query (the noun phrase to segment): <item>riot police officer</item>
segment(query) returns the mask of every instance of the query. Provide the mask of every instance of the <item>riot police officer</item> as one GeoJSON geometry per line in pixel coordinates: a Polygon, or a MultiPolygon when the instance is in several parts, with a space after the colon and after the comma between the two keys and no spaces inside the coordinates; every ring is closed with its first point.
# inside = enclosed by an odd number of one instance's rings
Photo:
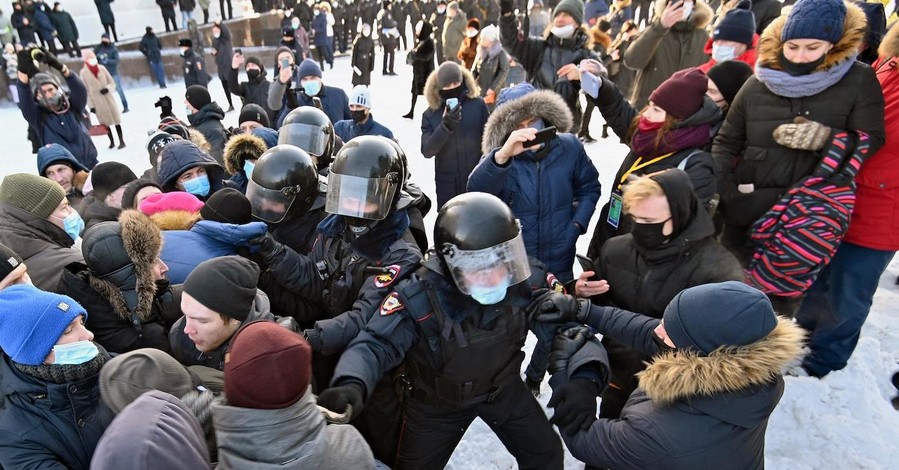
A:
{"type": "Polygon", "coordinates": [[[328,168],[334,156],[343,144],[335,132],[332,124],[327,115],[320,109],[310,106],[299,106],[286,115],[278,133],[278,144],[290,144],[305,150],[312,158],[320,174],[327,176],[328,168]]]}

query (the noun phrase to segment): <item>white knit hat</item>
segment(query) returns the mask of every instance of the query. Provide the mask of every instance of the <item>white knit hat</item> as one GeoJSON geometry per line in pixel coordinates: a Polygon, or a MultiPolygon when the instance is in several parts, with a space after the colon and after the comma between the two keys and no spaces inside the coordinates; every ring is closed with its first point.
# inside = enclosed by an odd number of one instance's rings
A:
{"type": "Polygon", "coordinates": [[[365,107],[371,109],[371,103],[369,91],[368,87],[364,85],[356,85],[352,90],[349,99],[349,104],[353,104],[365,107]]]}

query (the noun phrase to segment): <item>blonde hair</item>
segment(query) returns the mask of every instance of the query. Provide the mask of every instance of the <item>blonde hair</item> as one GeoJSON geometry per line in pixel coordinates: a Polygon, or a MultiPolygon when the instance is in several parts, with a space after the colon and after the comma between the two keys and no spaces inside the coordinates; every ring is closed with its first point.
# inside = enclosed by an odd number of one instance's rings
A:
{"type": "Polygon", "coordinates": [[[664,191],[660,184],[651,178],[650,175],[643,175],[623,187],[623,208],[626,213],[630,213],[631,208],[635,205],[649,198],[659,196],[665,197],[664,191]]]}
{"type": "Polygon", "coordinates": [[[316,5],[316,6],[323,11],[327,13],[331,13],[332,9],[330,4],[327,2],[322,2],[316,5]]]}

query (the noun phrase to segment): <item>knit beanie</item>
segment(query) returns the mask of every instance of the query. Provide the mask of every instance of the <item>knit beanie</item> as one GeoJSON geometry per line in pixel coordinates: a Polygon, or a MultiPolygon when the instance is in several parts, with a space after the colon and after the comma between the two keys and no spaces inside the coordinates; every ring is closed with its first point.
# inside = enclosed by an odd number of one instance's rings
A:
{"type": "Polygon", "coordinates": [[[190,140],[190,135],[185,124],[175,117],[167,116],[161,120],[158,126],[158,130],[169,134],[178,136],[186,140],[190,140]]]}
{"type": "Polygon", "coordinates": [[[665,110],[667,114],[679,119],[685,119],[696,113],[701,107],[708,88],[708,76],[698,68],[689,68],[675,73],[652,92],[650,96],[650,101],[665,110]]]}
{"type": "Polygon", "coordinates": [[[203,219],[222,223],[237,224],[241,225],[250,223],[252,219],[250,202],[244,194],[233,188],[225,188],[214,193],[200,210],[200,214],[203,219]]]}
{"type": "Polygon", "coordinates": [[[572,16],[578,25],[582,24],[584,20],[584,3],[580,0],[561,0],[556,6],[553,11],[552,16],[554,19],[560,12],[564,12],[572,16]]]}
{"type": "Polygon", "coordinates": [[[192,48],[193,46],[192,40],[187,38],[181,38],[183,39],[179,39],[178,46],[179,47],[185,47],[192,48]]]}
{"type": "Polygon", "coordinates": [[[158,213],[168,211],[183,211],[191,213],[198,213],[204,204],[195,195],[181,191],[174,191],[166,193],[156,194],[150,196],[140,203],[139,210],[147,216],[151,216],[158,213]]]}
{"type": "Polygon", "coordinates": [[[308,76],[315,76],[321,78],[322,76],[322,71],[317,62],[313,60],[309,59],[305,59],[299,66],[297,76],[300,80],[308,76]]]}
{"type": "Polygon", "coordinates": [[[721,20],[715,27],[713,34],[713,40],[723,40],[732,41],[744,44],[748,46],[752,45],[756,29],[754,15],[750,9],[752,4],[747,0],[742,0],[737,7],[727,12],[721,20]]]}
{"type": "Polygon", "coordinates": [[[144,348],[118,355],[107,362],[100,371],[99,383],[101,399],[116,415],[144,393],[154,389],[180,397],[195,388],[193,378],[186,368],[166,352],[151,348],[144,348]]]}
{"type": "Polygon", "coordinates": [[[198,302],[207,308],[218,313],[243,322],[248,316],[257,292],[256,288],[260,272],[256,264],[244,258],[237,256],[224,256],[211,259],[199,264],[188,276],[183,285],[183,292],[191,296],[198,302]]]}
{"type": "Polygon", "coordinates": [[[43,291],[29,284],[18,284],[6,288],[0,291],[0,347],[13,361],[21,364],[34,366],[41,365],[71,322],[81,314],[87,320],[87,311],[69,296],[43,291]]]}
{"type": "Polygon", "coordinates": [[[531,93],[536,91],[536,88],[528,82],[522,82],[513,86],[500,90],[495,106],[497,109],[501,106],[507,103],[523,97],[531,93]]]}
{"type": "Polygon", "coordinates": [[[816,39],[836,44],[841,39],[844,29],[844,22],[847,10],[843,0],[798,0],[789,13],[781,35],[781,40],[786,41],[794,39],[816,39]]]}
{"type": "Polygon", "coordinates": [[[283,409],[296,403],[306,392],[311,380],[311,367],[312,351],[310,346],[302,336],[273,322],[265,321],[257,321],[248,324],[236,332],[230,344],[229,355],[224,365],[225,385],[225,395],[230,406],[254,409],[283,409]]]}
{"type": "Polygon", "coordinates": [[[194,108],[198,110],[211,103],[212,101],[207,88],[201,85],[191,85],[186,89],[185,97],[189,104],[194,108]]]}
{"type": "Polygon", "coordinates": [[[265,75],[265,69],[264,65],[262,61],[259,57],[254,56],[250,56],[246,58],[246,63],[249,64],[255,64],[258,68],[259,66],[260,71],[263,76],[265,75]]]}
{"type": "Polygon", "coordinates": [[[492,24],[483,28],[480,32],[480,38],[485,41],[495,44],[500,41],[500,33],[498,27],[492,24]]]}
{"type": "Polygon", "coordinates": [[[362,106],[366,108],[371,108],[371,102],[369,89],[367,86],[359,84],[361,85],[357,85],[353,88],[349,97],[349,104],[362,106]]]}
{"type": "Polygon", "coordinates": [[[454,83],[461,83],[463,79],[461,68],[456,62],[446,61],[439,66],[436,72],[437,74],[437,83],[438,89],[442,89],[445,87],[454,83]]]}
{"type": "Polygon", "coordinates": [[[94,167],[91,173],[91,178],[95,197],[101,200],[119,188],[137,179],[136,176],[130,168],[123,164],[115,161],[101,163],[94,167]]]}
{"type": "Polygon", "coordinates": [[[267,112],[260,106],[254,103],[250,103],[243,106],[241,109],[238,120],[238,126],[245,122],[252,121],[260,124],[264,127],[271,127],[270,119],[267,112]]]}
{"type": "Polygon", "coordinates": [[[135,198],[140,190],[146,187],[155,187],[162,191],[162,188],[156,183],[151,180],[142,178],[133,181],[127,184],[124,192],[123,192],[121,205],[123,210],[130,209],[137,209],[135,202],[135,198]]]}
{"type": "Polygon", "coordinates": [[[746,81],[753,73],[752,68],[747,64],[741,61],[735,60],[730,60],[714,65],[707,73],[708,78],[712,80],[718,88],[727,103],[732,104],[736,95],[746,81]]]}
{"type": "Polygon", "coordinates": [[[278,145],[278,132],[270,128],[265,127],[261,128],[257,128],[251,131],[251,135],[260,138],[265,144],[268,149],[278,145]]]}
{"type": "Polygon", "coordinates": [[[8,275],[20,265],[23,261],[21,257],[13,250],[5,245],[0,244],[0,281],[8,275]]]}
{"type": "Polygon", "coordinates": [[[59,184],[46,178],[31,174],[19,173],[6,176],[0,184],[0,203],[10,205],[26,211],[42,219],[46,219],[54,212],[65,197],[66,193],[59,184]]]}
{"type": "Polygon", "coordinates": [[[772,306],[766,295],[742,282],[734,281],[706,284],[686,289],[675,296],[665,309],[663,317],[665,331],[678,349],[695,350],[706,355],[722,346],[745,346],[756,342],[767,336],[777,324],[777,319],[772,306]]]}

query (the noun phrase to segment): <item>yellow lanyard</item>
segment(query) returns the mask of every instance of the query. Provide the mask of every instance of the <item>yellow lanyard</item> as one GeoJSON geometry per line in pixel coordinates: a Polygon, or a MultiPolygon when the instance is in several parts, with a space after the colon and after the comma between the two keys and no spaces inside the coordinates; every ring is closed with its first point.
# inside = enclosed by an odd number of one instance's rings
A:
{"type": "Polygon", "coordinates": [[[657,157],[645,163],[641,163],[643,157],[638,157],[634,163],[624,174],[620,180],[618,186],[619,188],[627,179],[631,174],[637,171],[649,166],[673,155],[676,152],[672,152],[667,154],[657,157]]]}

